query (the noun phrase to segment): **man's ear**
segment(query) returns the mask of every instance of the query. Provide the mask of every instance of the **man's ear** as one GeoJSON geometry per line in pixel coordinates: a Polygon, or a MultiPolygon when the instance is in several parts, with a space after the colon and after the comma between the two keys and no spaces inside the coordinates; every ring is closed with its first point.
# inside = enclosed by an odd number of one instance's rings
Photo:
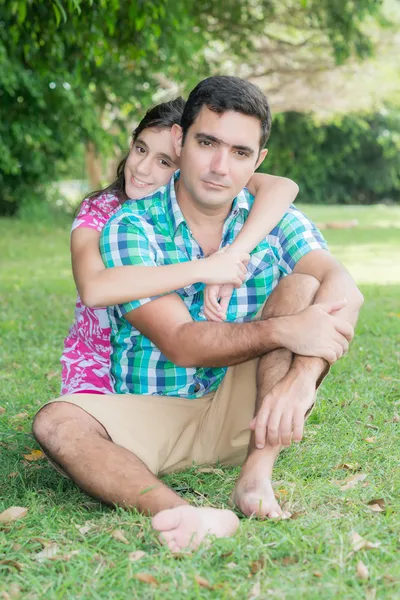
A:
{"type": "Polygon", "coordinates": [[[260,153],[255,167],[255,169],[256,171],[266,157],[268,153],[268,149],[264,148],[260,153]]]}
{"type": "Polygon", "coordinates": [[[181,125],[175,124],[171,127],[171,131],[172,139],[175,151],[178,157],[182,156],[181,155],[183,132],[181,125]]]}

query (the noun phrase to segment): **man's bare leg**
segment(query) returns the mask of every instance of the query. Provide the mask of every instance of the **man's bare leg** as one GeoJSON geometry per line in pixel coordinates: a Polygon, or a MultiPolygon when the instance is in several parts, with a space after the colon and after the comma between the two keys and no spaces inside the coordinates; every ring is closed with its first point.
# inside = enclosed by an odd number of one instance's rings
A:
{"type": "MultiPolygon", "coordinates": [[[[281,449],[281,445],[271,446],[266,445],[263,449],[258,449],[255,444],[255,435],[252,431],[247,458],[243,466],[232,496],[233,501],[245,515],[250,516],[254,514],[260,517],[278,518],[284,516],[274,494],[272,486],[272,472],[277,457],[281,449]]],[[[262,318],[274,317],[295,314],[311,305],[319,287],[319,282],[312,276],[297,274],[292,274],[281,281],[268,299],[262,314],[262,318]]],[[[286,349],[278,349],[260,358],[257,371],[257,394],[255,415],[257,413],[263,399],[290,371],[294,355],[286,349]]],[[[310,399],[310,407],[315,399],[315,393],[310,399]]]]}
{"type": "Polygon", "coordinates": [[[77,406],[67,402],[58,402],[45,406],[36,416],[33,426],[34,435],[48,456],[65,471],[83,491],[107,504],[136,508],[147,515],[156,515],[153,519],[153,526],[161,535],[161,541],[169,546],[172,551],[178,551],[188,547],[197,547],[208,534],[223,537],[234,535],[239,523],[237,518],[232,511],[207,508],[193,507],[165,485],[150,472],[141,460],[132,453],[112,442],[103,426],[94,418],[77,406]]]}

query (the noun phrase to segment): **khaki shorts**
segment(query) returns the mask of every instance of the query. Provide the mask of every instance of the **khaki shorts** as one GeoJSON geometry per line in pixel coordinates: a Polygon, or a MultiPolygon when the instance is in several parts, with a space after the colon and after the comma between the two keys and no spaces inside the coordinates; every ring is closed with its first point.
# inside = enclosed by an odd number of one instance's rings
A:
{"type": "Polygon", "coordinates": [[[135,454],[157,476],[184,469],[194,464],[214,464],[218,462],[226,466],[242,465],[246,457],[250,436],[249,425],[254,415],[256,398],[256,371],[258,358],[229,368],[218,390],[198,399],[189,399],[165,396],[142,396],[130,394],[101,395],[95,394],[75,394],[61,397],[51,402],[68,402],[80,407],[93,417],[104,427],[112,441],[135,454]]]}

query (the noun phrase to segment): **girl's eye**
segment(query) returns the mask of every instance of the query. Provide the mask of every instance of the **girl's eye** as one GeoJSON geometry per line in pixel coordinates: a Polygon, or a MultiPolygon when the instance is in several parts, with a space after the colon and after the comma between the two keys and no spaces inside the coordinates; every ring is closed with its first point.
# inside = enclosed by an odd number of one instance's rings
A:
{"type": "Polygon", "coordinates": [[[160,161],[161,165],[169,168],[170,167],[172,166],[166,161],[162,159],[160,159],[160,161]]]}
{"type": "Polygon", "coordinates": [[[137,145],[136,144],[135,148],[137,152],[142,154],[146,152],[144,147],[137,145]]]}

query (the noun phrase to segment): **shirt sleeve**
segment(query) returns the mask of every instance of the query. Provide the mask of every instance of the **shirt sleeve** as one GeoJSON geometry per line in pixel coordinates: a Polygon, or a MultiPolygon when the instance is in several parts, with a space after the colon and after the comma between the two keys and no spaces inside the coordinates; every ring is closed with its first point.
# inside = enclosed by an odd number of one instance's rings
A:
{"type": "MultiPolygon", "coordinates": [[[[150,243],[145,233],[141,227],[123,218],[117,218],[109,221],[104,228],[100,240],[100,250],[104,263],[107,268],[112,267],[129,265],[148,266],[157,266],[156,257],[156,252],[150,243]]],[[[120,317],[160,296],[154,296],[137,300],[114,306],[120,317]]]]}
{"type": "Polygon", "coordinates": [[[327,249],[327,244],[321,233],[314,223],[299,210],[292,206],[280,222],[274,229],[269,236],[278,260],[278,265],[281,272],[286,275],[292,273],[295,266],[301,258],[313,250],[322,249],[327,249]]]}
{"type": "Polygon", "coordinates": [[[71,230],[72,231],[78,228],[85,228],[94,229],[101,232],[109,219],[116,211],[119,207],[118,200],[113,196],[100,195],[102,196],[92,199],[86,199],[83,201],[78,214],[73,222],[71,230]]]}

